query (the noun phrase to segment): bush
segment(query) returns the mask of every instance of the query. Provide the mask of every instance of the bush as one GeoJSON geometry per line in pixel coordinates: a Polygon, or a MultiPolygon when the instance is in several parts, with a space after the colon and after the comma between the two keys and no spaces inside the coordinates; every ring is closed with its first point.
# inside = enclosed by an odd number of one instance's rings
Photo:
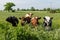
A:
{"type": "Polygon", "coordinates": [[[21,28],[17,34],[17,40],[38,40],[38,37],[33,33],[32,32],[30,28],[29,28],[26,30],[25,28],[21,28]]]}
{"type": "Polygon", "coordinates": [[[50,13],[56,13],[56,10],[50,10],[50,13]]]}
{"type": "Polygon", "coordinates": [[[10,10],[13,12],[15,12],[15,10],[10,10]]]}
{"type": "Polygon", "coordinates": [[[1,23],[3,24],[0,23],[0,35],[1,35],[0,39],[3,40],[60,40],[60,29],[56,29],[51,31],[44,31],[40,25],[38,28],[32,28],[27,26],[21,27],[22,26],[16,27],[14,27],[8,24],[9,23],[3,23],[5,24],[1,23]]]}

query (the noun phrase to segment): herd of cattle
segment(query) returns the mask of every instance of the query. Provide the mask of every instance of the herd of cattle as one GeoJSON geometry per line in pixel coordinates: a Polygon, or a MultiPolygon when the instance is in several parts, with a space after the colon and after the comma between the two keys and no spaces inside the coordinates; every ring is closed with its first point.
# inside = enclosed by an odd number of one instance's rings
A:
{"type": "MultiPolygon", "coordinates": [[[[26,22],[27,24],[31,23],[33,27],[36,27],[39,23],[39,21],[37,20],[41,19],[41,17],[37,17],[36,15],[36,17],[32,17],[33,14],[32,13],[28,13],[22,17],[19,18],[21,21],[21,25],[24,26],[26,22]]],[[[44,28],[45,27],[49,27],[49,29],[52,25],[52,21],[53,17],[46,16],[42,18],[44,19],[43,23],[44,28]]],[[[11,16],[9,17],[5,20],[13,25],[11,26],[17,26],[17,25],[19,22],[18,18],[16,18],[15,16],[11,16]]]]}

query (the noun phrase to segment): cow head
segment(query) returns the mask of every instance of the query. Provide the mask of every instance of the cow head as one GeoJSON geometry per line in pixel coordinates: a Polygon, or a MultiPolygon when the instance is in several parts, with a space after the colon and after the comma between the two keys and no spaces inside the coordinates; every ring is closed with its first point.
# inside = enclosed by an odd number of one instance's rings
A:
{"type": "Polygon", "coordinates": [[[33,13],[29,13],[29,15],[33,15],[33,13]]]}
{"type": "Polygon", "coordinates": [[[38,25],[39,24],[38,20],[42,18],[40,17],[32,17],[31,20],[31,22],[34,27],[38,25]]]}
{"type": "Polygon", "coordinates": [[[31,18],[30,17],[26,17],[26,19],[25,17],[26,23],[30,23],[31,22],[31,18]]]}
{"type": "Polygon", "coordinates": [[[30,17],[31,18],[33,14],[31,13],[29,13],[24,16],[26,17],[30,17]]]}
{"type": "Polygon", "coordinates": [[[42,19],[44,19],[44,23],[46,24],[43,25],[47,26],[51,26],[52,25],[52,21],[53,17],[46,16],[42,19]]]}
{"type": "Polygon", "coordinates": [[[18,19],[22,20],[21,21],[21,25],[23,26],[26,20],[25,17],[22,17],[18,19]]]}

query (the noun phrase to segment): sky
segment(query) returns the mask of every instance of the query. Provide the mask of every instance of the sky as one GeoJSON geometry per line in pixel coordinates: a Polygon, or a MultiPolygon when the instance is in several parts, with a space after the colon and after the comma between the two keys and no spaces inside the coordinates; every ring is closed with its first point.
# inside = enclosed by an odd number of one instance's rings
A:
{"type": "Polygon", "coordinates": [[[12,7],[15,9],[19,8],[22,9],[22,8],[25,9],[33,7],[32,6],[36,8],[37,9],[50,8],[60,8],[60,0],[0,0],[0,10],[3,10],[4,8],[4,4],[6,4],[8,2],[12,2],[17,6],[12,7]]]}

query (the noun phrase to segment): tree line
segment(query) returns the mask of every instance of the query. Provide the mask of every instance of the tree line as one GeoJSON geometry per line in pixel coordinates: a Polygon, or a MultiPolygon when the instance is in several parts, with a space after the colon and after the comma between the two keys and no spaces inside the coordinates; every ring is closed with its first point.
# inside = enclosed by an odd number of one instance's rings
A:
{"type": "Polygon", "coordinates": [[[5,7],[4,11],[9,11],[7,12],[13,11],[11,12],[20,11],[49,11],[51,13],[60,13],[60,8],[56,9],[46,8],[41,9],[37,9],[33,7],[32,6],[29,10],[28,8],[26,9],[18,9],[20,8],[15,9],[11,8],[16,5],[15,4],[11,2],[9,2],[5,4],[4,7],[5,7]]]}

